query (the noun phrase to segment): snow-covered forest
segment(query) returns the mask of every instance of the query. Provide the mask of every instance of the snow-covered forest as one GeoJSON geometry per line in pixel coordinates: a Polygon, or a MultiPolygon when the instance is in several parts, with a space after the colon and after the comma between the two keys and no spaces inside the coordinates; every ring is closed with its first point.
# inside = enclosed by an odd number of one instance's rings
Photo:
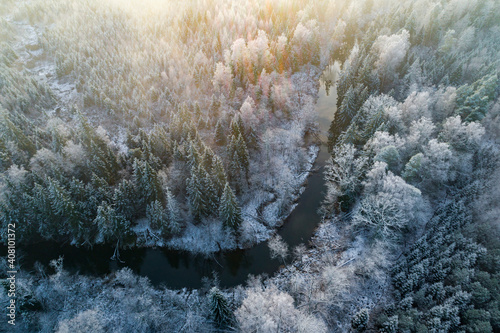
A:
{"type": "Polygon", "coordinates": [[[193,3],[175,2],[143,4],[135,1],[29,1],[18,3],[4,4],[2,24],[4,30],[2,104],[2,168],[5,193],[1,206],[3,221],[18,221],[23,242],[40,237],[82,245],[113,242],[126,246],[166,246],[201,252],[212,252],[224,248],[244,247],[268,238],[288,213],[314,159],[314,135],[317,130],[314,108],[318,74],[331,55],[319,49],[319,27],[316,19],[302,19],[296,15],[288,17],[280,12],[289,8],[262,8],[258,3],[234,4],[230,1],[193,3]]]}
{"type": "MultiPolygon", "coordinates": [[[[500,332],[500,153],[500,3],[496,0],[357,0],[183,1],[5,0],[0,3],[0,219],[3,229],[15,222],[18,244],[49,240],[87,247],[104,243],[123,248],[159,246],[205,253],[248,247],[268,239],[273,257],[295,259],[272,276],[249,276],[247,284],[233,288],[220,287],[216,277],[197,290],[159,288],[126,268],[104,277],[89,277],[64,271],[64,260],[54,260],[49,268],[38,264],[33,271],[20,270],[17,279],[18,320],[14,329],[20,332],[491,332],[500,332]],[[275,233],[298,199],[318,151],[320,134],[315,107],[321,72],[336,61],[340,68],[335,87],[338,98],[327,141],[331,155],[323,172],[327,188],[320,212],[325,217],[308,245],[289,249],[275,233]]],[[[0,293],[0,303],[8,304],[6,293],[0,293]]]]}

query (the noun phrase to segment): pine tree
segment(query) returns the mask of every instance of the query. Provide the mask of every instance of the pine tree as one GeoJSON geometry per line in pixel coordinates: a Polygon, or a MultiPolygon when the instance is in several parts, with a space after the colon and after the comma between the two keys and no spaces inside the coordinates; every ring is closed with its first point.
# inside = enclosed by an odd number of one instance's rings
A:
{"type": "Polygon", "coordinates": [[[219,146],[223,146],[226,142],[226,134],[222,122],[219,120],[216,125],[215,130],[215,143],[219,146]]]}
{"type": "MultiPolygon", "coordinates": [[[[39,232],[43,237],[48,238],[52,237],[58,221],[52,216],[51,205],[46,189],[41,184],[35,183],[33,188],[32,195],[25,198],[30,200],[28,215],[33,223],[39,226],[39,232]]],[[[20,218],[21,214],[19,207],[16,209],[8,209],[8,216],[20,218]]],[[[8,206],[16,207],[12,203],[8,206]]]]}
{"type": "Polygon", "coordinates": [[[138,189],[139,195],[139,199],[143,205],[151,202],[155,200],[163,200],[163,195],[156,171],[153,169],[147,161],[142,161],[135,159],[133,164],[134,174],[134,178],[138,189]]]}
{"type": "Polygon", "coordinates": [[[231,122],[231,135],[235,136],[233,137],[237,137],[240,135],[244,135],[244,128],[242,120],[240,116],[241,115],[238,115],[234,117],[231,122]]]}
{"type": "Polygon", "coordinates": [[[8,169],[12,162],[11,154],[7,148],[5,141],[0,137],[0,171],[4,171],[8,169]]]}
{"type": "Polygon", "coordinates": [[[173,148],[172,147],[174,159],[175,158],[178,161],[184,161],[185,159],[184,153],[182,148],[179,145],[177,141],[174,141],[173,148]]]}
{"type": "Polygon", "coordinates": [[[83,145],[88,153],[89,158],[88,162],[88,166],[91,171],[100,177],[104,178],[108,183],[112,184],[117,180],[117,176],[119,169],[119,164],[116,155],[108,145],[96,131],[91,127],[86,118],[82,116],[80,118],[80,123],[82,128],[80,135],[83,145]]]}
{"type": "Polygon", "coordinates": [[[146,215],[152,228],[161,232],[168,227],[166,225],[167,223],[167,217],[164,209],[162,204],[157,199],[148,205],[146,211],[146,215]]]}
{"type": "Polygon", "coordinates": [[[246,183],[248,178],[249,164],[249,155],[247,147],[242,135],[240,134],[237,138],[231,135],[231,140],[228,149],[228,155],[230,158],[229,170],[232,183],[236,186],[237,191],[240,191],[242,186],[246,183]]]}
{"type": "Polygon", "coordinates": [[[140,203],[138,206],[138,194],[136,189],[134,185],[131,181],[124,179],[118,185],[114,192],[113,197],[113,203],[116,210],[119,214],[132,221],[137,215],[137,210],[139,209],[140,203]]]}
{"type": "Polygon", "coordinates": [[[68,231],[73,235],[78,235],[81,225],[77,216],[74,203],[68,191],[56,180],[49,178],[48,177],[46,189],[47,197],[50,203],[51,210],[50,219],[64,226],[57,231],[60,232],[68,231]]]}
{"type": "Polygon", "coordinates": [[[402,177],[406,180],[410,182],[414,182],[418,180],[420,177],[422,160],[425,156],[421,153],[418,153],[410,158],[410,159],[406,165],[403,174],[402,172],[402,177]]]}
{"type": "Polygon", "coordinates": [[[106,241],[123,240],[126,236],[129,230],[130,222],[122,217],[116,213],[115,209],[110,206],[107,202],[103,202],[98,206],[96,218],[94,220],[94,224],[96,224],[98,228],[101,237],[100,241],[106,241]]]}
{"type": "Polygon", "coordinates": [[[238,137],[236,147],[238,155],[238,158],[239,162],[245,173],[246,178],[248,178],[249,164],[249,155],[247,146],[245,141],[241,133],[238,137]]]}
{"type": "Polygon", "coordinates": [[[201,162],[204,168],[204,169],[208,171],[212,169],[212,165],[214,154],[214,153],[210,147],[204,146],[204,151],[203,155],[201,159],[201,162]]]}
{"type": "Polygon", "coordinates": [[[179,205],[177,201],[169,189],[167,187],[166,194],[166,214],[168,225],[169,232],[173,234],[177,234],[180,230],[181,217],[179,205]]]}
{"type": "Polygon", "coordinates": [[[187,182],[187,189],[189,201],[190,206],[192,214],[194,218],[197,222],[201,221],[201,218],[208,215],[207,212],[207,203],[205,199],[205,195],[203,191],[203,180],[200,176],[197,168],[193,167],[191,170],[191,176],[187,182]]]}
{"type": "Polygon", "coordinates": [[[351,320],[351,324],[352,328],[359,332],[365,331],[367,327],[369,318],[369,311],[367,308],[363,308],[356,313],[351,320]]]}
{"type": "Polygon", "coordinates": [[[215,187],[217,192],[218,197],[221,197],[224,190],[225,185],[227,182],[227,178],[225,170],[221,160],[217,155],[214,155],[212,165],[211,174],[213,181],[215,187]]]}
{"type": "Polygon", "coordinates": [[[34,155],[37,151],[36,146],[20,127],[11,120],[11,115],[3,112],[0,115],[0,136],[2,136],[5,141],[11,141],[15,142],[19,150],[22,151],[28,152],[30,156],[34,155]]]}
{"type": "Polygon", "coordinates": [[[93,187],[89,184],[85,184],[81,181],[74,178],[69,183],[68,190],[74,202],[76,215],[81,227],[75,237],[75,238],[91,244],[93,243],[93,239],[96,233],[96,228],[93,223],[97,210],[98,204],[100,201],[93,196],[90,189],[93,187]]]}
{"type": "Polygon", "coordinates": [[[202,184],[202,193],[204,194],[206,205],[207,211],[207,215],[216,213],[219,206],[219,198],[217,195],[217,190],[212,180],[212,178],[205,170],[201,164],[198,169],[198,174],[201,180],[202,184]]]}
{"type": "Polygon", "coordinates": [[[195,167],[196,168],[200,165],[201,159],[200,153],[199,152],[194,142],[191,141],[189,144],[189,148],[187,158],[188,166],[191,168],[195,167]]]}
{"type": "Polygon", "coordinates": [[[354,116],[356,112],[356,97],[355,92],[352,86],[350,86],[346,93],[340,106],[336,114],[336,118],[338,118],[340,124],[347,124],[354,116]]]}
{"type": "Polygon", "coordinates": [[[210,304],[210,311],[215,324],[217,328],[222,329],[228,328],[232,326],[234,322],[233,314],[230,308],[226,299],[222,293],[217,287],[213,287],[210,291],[208,296],[210,304]]]}
{"type": "Polygon", "coordinates": [[[258,141],[258,137],[256,132],[254,128],[253,127],[249,127],[248,129],[245,137],[247,138],[246,143],[247,141],[247,147],[248,147],[255,149],[259,147],[257,147],[258,141]]]}
{"type": "Polygon", "coordinates": [[[223,194],[221,198],[219,211],[219,215],[222,220],[225,227],[230,228],[236,231],[243,220],[241,214],[241,210],[237,202],[234,194],[228,183],[226,183],[223,194]]]}

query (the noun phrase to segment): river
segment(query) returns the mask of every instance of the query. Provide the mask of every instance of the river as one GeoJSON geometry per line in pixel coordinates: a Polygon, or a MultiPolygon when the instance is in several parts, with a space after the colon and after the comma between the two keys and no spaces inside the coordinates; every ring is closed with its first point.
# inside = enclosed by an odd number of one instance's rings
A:
{"type": "MultiPolygon", "coordinates": [[[[278,259],[271,259],[267,242],[263,242],[249,249],[228,251],[215,254],[210,258],[182,251],[157,248],[137,248],[119,251],[124,264],[110,260],[114,250],[114,246],[104,245],[95,245],[92,250],[49,242],[41,242],[23,248],[25,255],[21,258],[22,266],[26,268],[34,267],[36,260],[45,266],[53,259],[64,256],[64,269],[70,272],[101,276],[124,267],[129,267],[137,274],[148,277],[154,286],[164,285],[169,288],[198,288],[202,286],[204,277],[213,278],[215,271],[221,287],[230,287],[245,283],[249,275],[269,274],[276,272],[283,263],[278,259]]],[[[307,244],[321,219],[317,211],[323,199],[325,188],[323,177],[323,167],[329,155],[326,146],[326,135],[336,109],[336,91],[334,86],[327,87],[324,82],[334,82],[337,71],[336,65],[328,66],[320,80],[319,98],[316,106],[323,144],[315,161],[314,172],[309,176],[306,188],[301,195],[297,205],[278,232],[291,249],[300,244],[307,244]]],[[[289,254],[287,263],[293,260],[289,254]]]]}

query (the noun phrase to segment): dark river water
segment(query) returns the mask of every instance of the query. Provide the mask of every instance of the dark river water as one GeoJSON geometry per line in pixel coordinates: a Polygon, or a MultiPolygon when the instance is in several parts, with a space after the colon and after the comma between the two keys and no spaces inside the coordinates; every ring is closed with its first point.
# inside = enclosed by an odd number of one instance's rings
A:
{"type": "MultiPolygon", "coordinates": [[[[270,274],[276,272],[283,263],[278,259],[271,259],[267,242],[261,243],[249,249],[228,251],[215,254],[208,258],[183,251],[155,248],[120,250],[120,256],[124,264],[109,260],[114,251],[114,246],[95,245],[92,250],[59,244],[54,242],[42,242],[21,248],[21,265],[28,270],[37,261],[46,266],[53,259],[64,256],[64,267],[68,272],[100,276],[128,266],[137,274],[148,277],[154,286],[164,285],[170,288],[200,288],[204,277],[212,278],[216,272],[221,287],[230,287],[245,283],[249,275],[270,274]]],[[[323,179],[323,167],[329,155],[325,144],[322,144],[314,166],[315,171],[309,176],[306,188],[301,195],[297,205],[278,232],[291,249],[300,244],[307,244],[321,219],[317,211],[324,197],[325,187],[323,179]]],[[[319,97],[316,108],[323,140],[333,118],[336,107],[336,94],[335,87],[331,87],[328,95],[323,77],[320,81],[319,97]]],[[[324,73],[324,78],[334,81],[336,72],[331,65],[324,73]]],[[[287,260],[291,262],[291,254],[287,260]]]]}

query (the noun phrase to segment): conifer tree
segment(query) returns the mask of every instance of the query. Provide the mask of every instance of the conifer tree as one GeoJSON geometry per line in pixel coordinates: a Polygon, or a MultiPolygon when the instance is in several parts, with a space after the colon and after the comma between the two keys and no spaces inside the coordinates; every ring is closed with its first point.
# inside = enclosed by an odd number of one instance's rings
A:
{"type": "Polygon", "coordinates": [[[99,206],[97,210],[97,214],[94,220],[94,224],[96,224],[100,233],[101,238],[100,241],[112,241],[116,239],[118,241],[123,240],[127,234],[130,225],[129,221],[128,221],[121,216],[117,214],[114,208],[106,202],[102,202],[99,206]]]}
{"type": "Polygon", "coordinates": [[[233,314],[230,308],[226,299],[222,293],[217,287],[213,287],[210,291],[208,296],[210,304],[210,311],[216,327],[220,329],[224,329],[230,327],[234,322],[233,314]]]}
{"type": "Polygon", "coordinates": [[[234,117],[231,122],[231,135],[235,136],[233,137],[237,137],[241,134],[242,135],[244,135],[244,128],[242,120],[240,116],[238,115],[234,117]]]}
{"type": "Polygon", "coordinates": [[[174,159],[175,159],[179,161],[184,161],[184,154],[182,149],[179,145],[177,141],[174,141],[173,148],[172,147],[173,153],[174,159]]]}
{"type": "Polygon", "coordinates": [[[138,204],[137,206],[138,198],[138,194],[136,189],[131,181],[124,179],[118,185],[114,192],[113,197],[113,203],[115,208],[118,213],[128,219],[132,219],[137,216],[138,204]]]}
{"type": "Polygon", "coordinates": [[[65,231],[69,231],[74,235],[78,234],[80,229],[80,222],[77,216],[74,203],[68,191],[55,179],[48,178],[45,190],[48,197],[46,197],[50,204],[50,214],[43,219],[52,220],[56,225],[60,223],[63,227],[56,231],[63,234],[65,231]]]}
{"type": "Polygon", "coordinates": [[[243,220],[241,214],[241,210],[237,202],[234,194],[228,183],[226,183],[223,194],[221,198],[219,211],[219,215],[222,220],[225,227],[230,228],[236,231],[243,220]]]}
{"type": "Polygon", "coordinates": [[[228,149],[228,155],[231,159],[230,160],[229,169],[231,180],[236,187],[237,187],[237,191],[240,191],[242,186],[245,184],[248,178],[249,164],[249,156],[247,147],[242,135],[240,134],[237,138],[231,135],[231,140],[228,149]]]}
{"type": "Polygon", "coordinates": [[[166,192],[166,215],[168,224],[168,228],[169,232],[173,234],[177,234],[180,230],[181,224],[181,218],[179,205],[177,201],[169,189],[167,187],[166,192]]]}
{"type": "Polygon", "coordinates": [[[219,120],[216,125],[215,130],[215,143],[220,146],[224,145],[226,142],[226,135],[222,122],[219,120]]]}
{"type": "Polygon", "coordinates": [[[340,106],[336,114],[336,118],[338,118],[340,124],[344,125],[348,123],[354,116],[357,111],[355,107],[356,102],[356,98],[354,90],[352,86],[350,86],[346,93],[340,106]]]}
{"type": "Polygon", "coordinates": [[[201,159],[201,162],[204,168],[207,172],[212,169],[212,165],[214,154],[214,153],[210,147],[205,146],[203,155],[201,159]]]}
{"type": "Polygon", "coordinates": [[[95,226],[93,223],[97,210],[98,205],[101,201],[92,194],[93,190],[91,184],[85,184],[81,181],[74,178],[69,183],[68,190],[74,202],[77,218],[81,226],[76,238],[88,243],[93,244],[93,238],[95,235],[95,226]]]}
{"type": "Polygon", "coordinates": [[[138,190],[139,194],[139,200],[144,204],[148,204],[155,200],[163,200],[163,195],[156,171],[153,169],[147,161],[142,161],[135,159],[133,167],[134,171],[134,176],[138,190]]]}
{"type": "Polygon", "coordinates": [[[162,232],[166,228],[167,220],[166,214],[162,204],[157,199],[148,205],[146,211],[146,215],[149,221],[150,225],[153,229],[158,230],[162,232]]]}
{"type": "Polygon", "coordinates": [[[196,222],[200,222],[202,217],[207,215],[207,204],[203,190],[203,180],[200,176],[197,168],[193,167],[191,170],[191,176],[187,182],[187,189],[189,201],[190,206],[192,214],[196,222]]]}
{"type": "Polygon", "coordinates": [[[189,148],[187,158],[188,166],[192,168],[193,167],[197,168],[201,161],[201,157],[199,152],[194,142],[191,141],[189,144],[189,148]]]}
{"type": "Polygon", "coordinates": [[[238,137],[236,147],[238,155],[238,159],[242,168],[243,169],[245,173],[245,177],[248,177],[249,165],[249,155],[247,146],[245,141],[241,133],[238,137]]]}
{"type": "Polygon", "coordinates": [[[205,213],[208,215],[216,213],[219,206],[219,198],[217,195],[217,191],[215,186],[210,175],[206,171],[201,164],[198,169],[198,174],[201,180],[202,184],[202,193],[204,194],[205,198],[207,212],[205,213]]]}
{"type": "Polygon", "coordinates": [[[224,167],[220,158],[216,155],[215,154],[213,158],[211,174],[215,188],[216,188],[217,194],[219,197],[222,196],[227,179],[226,173],[224,169],[224,167]]]}

